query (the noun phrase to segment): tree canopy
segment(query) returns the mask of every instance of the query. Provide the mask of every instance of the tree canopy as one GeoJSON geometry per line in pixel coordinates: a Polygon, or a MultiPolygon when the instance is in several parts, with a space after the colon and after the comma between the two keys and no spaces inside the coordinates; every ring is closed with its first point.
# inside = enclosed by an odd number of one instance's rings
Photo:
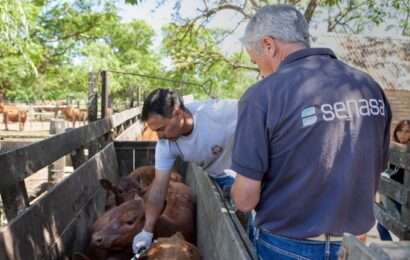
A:
{"type": "MultiPolygon", "coordinates": [[[[46,1],[36,0],[26,1],[14,0],[0,1],[0,16],[3,20],[0,24],[0,42],[2,51],[0,61],[0,89],[10,100],[31,101],[41,99],[60,99],[69,95],[75,97],[85,97],[87,92],[87,73],[104,69],[137,71],[149,74],[160,70],[159,58],[150,50],[154,35],[153,29],[144,22],[135,20],[128,23],[123,23],[118,15],[117,8],[110,1],[95,3],[91,1],[46,1]]],[[[141,79],[132,79],[119,75],[111,79],[111,91],[113,95],[125,95],[125,90],[131,87],[142,86],[151,84],[151,80],[141,79]]]]}
{"type": "MultiPolygon", "coordinates": [[[[159,52],[153,50],[154,32],[150,25],[140,20],[125,22],[121,19],[117,6],[119,2],[106,0],[93,1],[75,0],[0,0],[0,84],[0,92],[4,92],[8,99],[28,102],[36,100],[59,99],[67,97],[87,98],[87,73],[109,70],[111,95],[120,99],[132,97],[135,93],[136,87],[141,87],[146,91],[159,87],[170,87],[178,89],[182,94],[194,94],[198,97],[239,97],[248,86],[254,82],[257,75],[256,67],[250,62],[246,54],[241,50],[235,53],[225,53],[221,48],[221,44],[242,25],[247,22],[257,9],[267,4],[281,3],[292,4],[302,11],[313,29],[321,28],[326,31],[333,32],[362,33],[375,26],[384,26],[385,30],[392,30],[404,36],[410,36],[409,20],[410,14],[410,0],[228,0],[206,0],[198,1],[198,7],[195,13],[185,14],[182,7],[190,0],[156,0],[158,7],[170,1],[173,5],[173,22],[164,26],[162,32],[163,38],[159,52]],[[235,15],[236,23],[229,29],[209,26],[213,19],[227,11],[235,15]],[[166,77],[169,81],[159,80],[166,77]],[[145,74],[152,77],[140,77],[145,74]],[[126,74],[118,72],[131,72],[126,74]]],[[[148,0],[124,0],[126,4],[139,5],[148,0]]]]}

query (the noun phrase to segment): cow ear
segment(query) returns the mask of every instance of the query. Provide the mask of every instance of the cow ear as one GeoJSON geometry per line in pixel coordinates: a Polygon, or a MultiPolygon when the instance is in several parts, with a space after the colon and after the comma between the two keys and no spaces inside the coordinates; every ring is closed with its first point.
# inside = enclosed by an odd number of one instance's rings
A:
{"type": "Polygon", "coordinates": [[[138,200],[136,201],[140,200],[143,201],[141,197],[137,194],[135,194],[134,199],[134,200],[138,200]]]}
{"type": "Polygon", "coordinates": [[[112,183],[110,181],[106,179],[100,179],[100,181],[99,181],[101,185],[105,190],[110,191],[114,190],[112,183]]]}
{"type": "Polygon", "coordinates": [[[178,232],[174,234],[173,237],[173,238],[181,240],[185,240],[183,234],[180,232],[178,232]]]}

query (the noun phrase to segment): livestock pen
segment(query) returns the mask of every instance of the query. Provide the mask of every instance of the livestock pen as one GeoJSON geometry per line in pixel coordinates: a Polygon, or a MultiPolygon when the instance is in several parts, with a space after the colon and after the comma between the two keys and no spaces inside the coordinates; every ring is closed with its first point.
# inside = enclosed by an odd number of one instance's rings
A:
{"type": "MultiPolygon", "coordinates": [[[[99,184],[100,178],[106,178],[114,183],[137,167],[154,163],[155,143],[131,141],[142,126],[136,119],[138,111],[135,109],[117,114],[110,118],[102,119],[90,124],[19,149],[0,155],[0,165],[2,169],[0,189],[9,222],[0,232],[0,259],[71,259],[74,252],[84,252],[90,237],[90,226],[103,211],[105,206],[105,191],[99,184]],[[31,203],[27,202],[24,180],[30,173],[51,163],[66,154],[71,154],[75,171],[41,197],[31,203]],[[125,130],[113,140],[113,132],[125,130]],[[84,154],[86,148],[89,152],[88,160],[84,154]]],[[[178,163],[179,171],[185,175],[185,181],[192,189],[196,197],[197,205],[196,209],[197,245],[204,259],[257,259],[243,228],[233,211],[226,206],[222,195],[201,169],[189,164],[178,163]]]]}

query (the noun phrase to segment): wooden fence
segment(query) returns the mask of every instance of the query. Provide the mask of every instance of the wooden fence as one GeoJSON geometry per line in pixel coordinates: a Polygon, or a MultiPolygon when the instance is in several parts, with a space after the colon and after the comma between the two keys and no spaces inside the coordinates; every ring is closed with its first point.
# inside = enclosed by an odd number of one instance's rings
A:
{"type": "Polygon", "coordinates": [[[134,108],[115,114],[111,117],[107,117],[90,123],[89,124],[43,140],[22,148],[7,152],[0,155],[0,191],[7,220],[9,221],[30,206],[24,179],[51,163],[66,155],[71,155],[74,169],[87,160],[85,150],[88,150],[88,159],[101,149],[117,135],[131,125],[135,123],[140,112],[140,108],[134,108]]]}
{"type": "Polygon", "coordinates": [[[381,197],[382,203],[376,203],[374,207],[376,218],[381,223],[388,229],[392,231],[396,236],[402,240],[410,240],[410,150],[408,146],[392,143],[389,154],[389,168],[387,171],[392,171],[401,175],[402,177],[402,182],[390,177],[388,174],[383,174],[380,181],[379,189],[379,193],[381,197]]]}

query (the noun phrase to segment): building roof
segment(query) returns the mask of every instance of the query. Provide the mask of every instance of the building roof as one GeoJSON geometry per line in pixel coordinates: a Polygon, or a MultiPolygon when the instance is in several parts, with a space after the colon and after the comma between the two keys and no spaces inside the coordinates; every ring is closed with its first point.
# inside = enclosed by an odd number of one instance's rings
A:
{"type": "Polygon", "coordinates": [[[358,35],[353,35],[333,33],[319,34],[312,37],[312,47],[324,47],[331,48],[341,60],[369,74],[385,89],[410,90],[410,37],[378,37],[358,35]]]}

